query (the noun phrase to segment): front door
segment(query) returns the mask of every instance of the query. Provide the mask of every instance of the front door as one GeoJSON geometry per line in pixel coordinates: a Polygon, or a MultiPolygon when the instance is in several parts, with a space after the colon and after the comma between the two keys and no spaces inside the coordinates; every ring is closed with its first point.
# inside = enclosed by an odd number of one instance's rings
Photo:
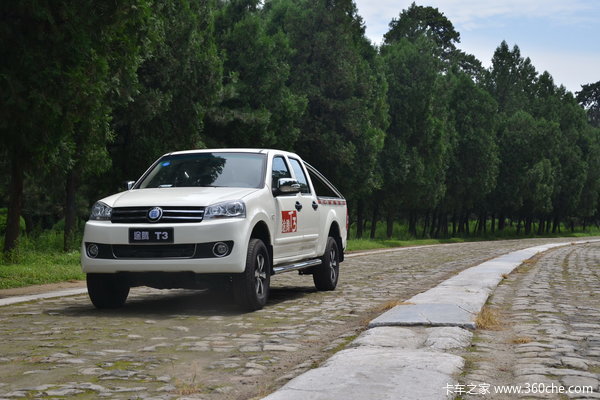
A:
{"type": "MultiPolygon", "coordinates": [[[[299,204],[300,194],[283,194],[275,197],[276,210],[275,211],[275,227],[273,253],[274,259],[286,259],[293,258],[300,255],[302,246],[303,238],[300,222],[303,218],[299,218],[300,207],[297,207],[297,201],[299,204]]],[[[273,158],[272,177],[272,188],[276,188],[278,180],[282,178],[293,178],[286,159],[282,156],[277,156],[273,158]]]]}

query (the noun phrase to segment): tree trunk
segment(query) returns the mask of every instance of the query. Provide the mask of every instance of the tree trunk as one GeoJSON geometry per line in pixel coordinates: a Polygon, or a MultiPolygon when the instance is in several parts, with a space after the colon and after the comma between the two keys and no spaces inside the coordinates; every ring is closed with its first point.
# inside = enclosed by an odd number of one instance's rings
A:
{"type": "Polygon", "coordinates": [[[30,237],[33,233],[35,229],[35,224],[34,219],[32,215],[28,213],[23,213],[23,217],[25,221],[26,231],[25,231],[27,236],[30,237]]]}
{"type": "Polygon", "coordinates": [[[22,211],[23,203],[24,169],[22,156],[14,153],[11,162],[11,178],[9,186],[9,200],[4,245],[4,253],[7,254],[16,247],[20,232],[20,219],[22,211]]]}
{"type": "Polygon", "coordinates": [[[371,221],[370,238],[371,239],[375,239],[376,230],[378,215],[379,202],[376,199],[373,209],[371,221]]]}
{"type": "Polygon", "coordinates": [[[487,232],[486,231],[487,216],[485,211],[482,211],[479,216],[477,226],[477,235],[481,235],[487,232]]]}
{"type": "Polygon", "coordinates": [[[448,236],[448,217],[447,212],[442,211],[439,215],[438,223],[437,228],[435,233],[435,237],[438,238],[440,237],[440,233],[446,237],[448,236]]]}
{"type": "Polygon", "coordinates": [[[457,231],[457,219],[456,212],[454,212],[452,218],[452,234],[453,236],[456,235],[457,231]]]}
{"type": "Polygon", "coordinates": [[[556,213],[553,219],[552,232],[553,234],[557,233],[558,225],[559,227],[559,218],[557,214],[556,213]]]}
{"type": "Polygon", "coordinates": [[[505,217],[503,213],[500,213],[498,219],[498,229],[499,231],[503,231],[505,227],[505,217]]]}
{"type": "Polygon", "coordinates": [[[532,222],[532,218],[529,216],[525,218],[525,234],[528,235],[531,233],[532,222]]]}
{"type": "Polygon", "coordinates": [[[540,218],[537,234],[538,235],[543,235],[545,228],[545,222],[544,218],[540,218]]]}
{"type": "Polygon", "coordinates": [[[387,227],[386,232],[386,238],[391,239],[393,235],[393,228],[394,220],[393,216],[394,214],[392,210],[388,208],[386,218],[387,227]]]}
{"type": "Polygon", "coordinates": [[[423,227],[422,234],[422,238],[425,238],[426,233],[429,226],[430,220],[430,214],[428,210],[425,215],[423,227]]]}
{"type": "Polygon", "coordinates": [[[357,211],[356,232],[356,237],[357,239],[361,239],[363,235],[364,212],[364,201],[360,199],[357,203],[357,211]]]}
{"type": "Polygon", "coordinates": [[[76,167],[69,171],[66,178],[66,186],[65,188],[66,196],[64,212],[64,216],[65,220],[64,229],[63,247],[65,252],[71,250],[74,241],[77,221],[76,198],[76,189],[78,185],[78,168],[76,167]]]}
{"type": "Polygon", "coordinates": [[[436,231],[436,227],[439,226],[440,218],[440,213],[438,209],[437,209],[433,212],[432,216],[429,233],[429,238],[434,237],[436,231]]]}
{"type": "Polygon", "coordinates": [[[495,214],[492,214],[491,217],[491,233],[494,234],[495,232],[495,222],[496,224],[495,214]]]}
{"type": "Polygon", "coordinates": [[[408,230],[409,234],[416,238],[417,236],[416,217],[414,214],[415,213],[411,211],[409,214],[409,225],[408,230]]]}

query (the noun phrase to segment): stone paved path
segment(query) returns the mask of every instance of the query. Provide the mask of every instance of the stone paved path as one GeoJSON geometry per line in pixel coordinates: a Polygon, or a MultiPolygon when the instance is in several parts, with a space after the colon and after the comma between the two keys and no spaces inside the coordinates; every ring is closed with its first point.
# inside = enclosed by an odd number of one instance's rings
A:
{"type": "Polygon", "coordinates": [[[490,301],[490,309],[496,311],[502,326],[499,330],[478,330],[468,353],[464,355],[469,367],[462,379],[465,388],[487,384],[494,386],[508,385],[521,386],[522,395],[485,395],[463,396],[470,399],[542,398],[551,399],[580,398],[600,399],[600,243],[584,245],[562,247],[543,254],[534,261],[523,265],[509,276],[496,290],[490,301]],[[558,393],[559,386],[592,386],[594,393],[558,393]]]}
{"type": "Polygon", "coordinates": [[[310,277],[287,274],[274,277],[271,300],[264,310],[246,314],[239,313],[225,295],[184,291],[158,291],[145,288],[134,288],[126,306],[121,310],[99,311],[94,309],[85,295],[0,307],[0,399],[33,398],[202,399],[246,399],[267,394],[295,376],[319,364],[350,341],[391,301],[401,301],[434,286],[461,270],[502,254],[549,241],[545,239],[473,243],[432,247],[350,258],[343,264],[338,291],[322,293],[314,291],[310,277]]]}

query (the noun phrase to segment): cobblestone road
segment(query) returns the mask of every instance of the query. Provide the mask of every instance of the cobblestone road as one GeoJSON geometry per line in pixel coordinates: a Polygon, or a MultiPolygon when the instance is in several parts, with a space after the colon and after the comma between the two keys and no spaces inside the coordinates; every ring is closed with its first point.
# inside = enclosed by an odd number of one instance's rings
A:
{"type": "Polygon", "coordinates": [[[559,399],[570,398],[600,398],[599,388],[600,370],[600,243],[584,245],[562,247],[546,253],[530,263],[524,264],[497,288],[490,302],[490,308],[497,311],[503,328],[497,331],[477,331],[472,347],[466,356],[468,369],[462,383],[480,388],[482,384],[491,384],[494,392],[494,386],[521,386],[522,396],[508,395],[465,396],[470,399],[533,398],[559,399]],[[558,393],[562,385],[567,391],[570,386],[579,387],[580,392],[584,386],[592,387],[595,393],[558,393]],[[523,394],[528,391],[537,393],[523,394]]]}
{"type": "MultiPolygon", "coordinates": [[[[317,365],[354,338],[387,302],[406,299],[435,285],[463,269],[508,252],[552,241],[547,239],[473,243],[431,247],[350,258],[342,264],[339,286],[335,292],[315,292],[310,278],[287,273],[273,278],[271,300],[264,310],[242,315],[222,295],[184,291],[157,291],[145,288],[134,288],[123,310],[95,311],[85,295],[0,307],[0,398],[66,398],[183,399],[246,399],[267,394],[295,376],[317,365]]],[[[589,354],[598,348],[598,325],[589,326],[584,324],[597,323],[598,299],[578,311],[578,332],[590,337],[589,354]],[[596,312],[596,320],[592,323],[585,318],[596,312]]],[[[596,279],[596,292],[591,284],[580,303],[587,304],[591,294],[598,296],[597,277],[588,268],[585,279],[596,279]]],[[[542,325],[547,329],[559,329],[558,316],[542,325]]],[[[546,280],[537,280],[540,292],[548,289],[546,280]]],[[[578,285],[578,278],[568,278],[567,284],[578,285]]],[[[537,307],[546,303],[529,305],[522,303],[523,308],[537,307]]],[[[576,306],[578,298],[572,297],[569,305],[576,306]]],[[[564,312],[563,308],[551,312],[558,314],[564,312]]],[[[592,253],[580,257],[594,257],[592,253]]],[[[588,369],[597,367],[589,363],[588,369]]]]}

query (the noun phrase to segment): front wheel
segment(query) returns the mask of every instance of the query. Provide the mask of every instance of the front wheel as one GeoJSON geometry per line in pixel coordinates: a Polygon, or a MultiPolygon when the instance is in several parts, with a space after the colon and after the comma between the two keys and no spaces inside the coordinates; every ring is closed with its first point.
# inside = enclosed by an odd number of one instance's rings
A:
{"type": "Polygon", "coordinates": [[[100,274],[89,273],[86,277],[88,294],[94,306],[99,309],[110,308],[120,308],[125,302],[129,293],[130,288],[128,283],[124,282],[115,274],[100,274]]]}
{"type": "Polygon", "coordinates": [[[316,289],[320,291],[330,291],[336,288],[339,276],[339,249],[336,240],[332,237],[328,237],[325,252],[322,258],[322,263],[316,267],[313,272],[313,279],[316,289]]]}
{"type": "Polygon", "coordinates": [[[249,241],[245,270],[244,272],[233,277],[233,282],[234,296],[237,304],[243,309],[247,311],[254,311],[263,308],[267,301],[269,293],[271,271],[269,254],[265,245],[260,239],[253,239],[249,241]]]}

